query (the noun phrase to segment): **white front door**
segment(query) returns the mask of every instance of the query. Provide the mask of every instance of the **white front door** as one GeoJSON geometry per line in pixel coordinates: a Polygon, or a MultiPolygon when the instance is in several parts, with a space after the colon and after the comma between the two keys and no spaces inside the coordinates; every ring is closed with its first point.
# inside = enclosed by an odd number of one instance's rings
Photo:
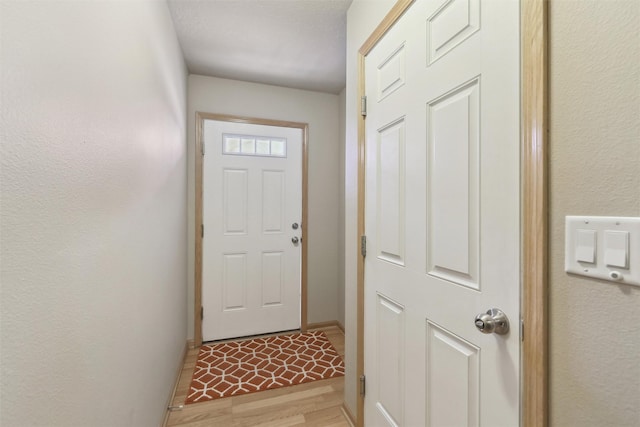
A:
{"type": "Polygon", "coordinates": [[[368,388],[365,400],[365,426],[473,426],[502,427],[519,425],[520,269],[520,196],[519,3],[515,0],[417,0],[365,58],[365,80],[367,100],[365,225],[368,251],[365,260],[365,370],[368,388]],[[502,310],[511,322],[508,334],[480,333],[476,315],[494,308],[502,310]]]}
{"type": "Polygon", "coordinates": [[[302,129],[211,120],[205,120],[203,141],[205,148],[203,163],[203,220],[204,228],[202,268],[203,341],[207,341],[296,329],[300,328],[301,297],[302,134],[302,129]]]}

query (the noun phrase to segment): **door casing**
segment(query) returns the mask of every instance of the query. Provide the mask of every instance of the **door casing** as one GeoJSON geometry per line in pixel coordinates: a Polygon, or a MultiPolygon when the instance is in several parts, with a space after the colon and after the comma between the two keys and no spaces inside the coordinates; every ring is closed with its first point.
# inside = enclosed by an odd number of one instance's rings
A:
{"type": "Polygon", "coordinates": [[[195,187],[195,246],[194,315],[194,347],[202,346],[202,320],[201,316],[202,304],[202,277],[203,241],[202,233],[203,219],[203,152],[204,120],[210,120],[281,127],[296,128],[302,130],[302,206],[301,229],[303,238],[301,240],[301,312],[300,327],[302,332],[307,331],[307,279],[308,217],[307,213],[308,197],[308,124],[306,123],[256,118],[201,112],[196,112],[195,187]]]}
{"type": "MultiPolygon", "coordinates": [[[[521,0],[521,221],[521,304],[523,341],[521,345],[521,425],[525,427],[544,426],[548,424],[548,318],[547,310],[548,292],[547,288],[548,266],[548,123],[547,42],[548,37],[547,16],[548,0],[521,0]]],[[[365,57],[415,0],[398,0],[378,26],[367,39],[358,51],[358,108],[365,93],[365,57]]],[[[357,321],[356,390],[360,389],[360,379],[364,374],[364,258],[357,243],[357,321]]],[[[364,211],[365,203],[365,117],[358,112],[358,159],[357,240],[365,233],[364,211]]],[[[364,426],[364,396],[359,393],[357,400],[356,426],[364,426]]]]}

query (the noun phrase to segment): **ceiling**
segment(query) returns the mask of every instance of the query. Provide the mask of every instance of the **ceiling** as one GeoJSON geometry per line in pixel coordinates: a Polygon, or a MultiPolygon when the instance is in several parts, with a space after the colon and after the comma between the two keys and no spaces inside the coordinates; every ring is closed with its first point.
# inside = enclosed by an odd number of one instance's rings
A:
{"type": "Polygon", "coordinates": [[[168,0],[169,7],[188,68],[190,73],[337,94],[344,88],[346,64],[346,12],[352,0],[168,0]]]}

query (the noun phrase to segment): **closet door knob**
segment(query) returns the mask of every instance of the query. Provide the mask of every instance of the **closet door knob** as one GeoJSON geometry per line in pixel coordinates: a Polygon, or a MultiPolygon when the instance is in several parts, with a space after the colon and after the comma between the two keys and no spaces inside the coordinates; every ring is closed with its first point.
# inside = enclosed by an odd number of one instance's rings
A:
{"type": "Polygon", "coordinates": [[[484,313],[478,314],[475,318],[475,327],[481,332],[486,334],[495,333],[501,335],[508,333],[509,329],[509,322],[507,316],[501,310],[493,308],[484,313]]]}

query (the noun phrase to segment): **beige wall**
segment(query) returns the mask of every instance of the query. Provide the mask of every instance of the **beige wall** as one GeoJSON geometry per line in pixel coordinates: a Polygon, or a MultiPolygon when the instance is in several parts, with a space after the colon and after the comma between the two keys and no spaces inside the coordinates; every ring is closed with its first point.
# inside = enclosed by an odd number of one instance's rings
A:
{"type": "Polygon", "coordinates": [[[188,335],[193,338],[194,240],[193,234],[195,217],[194,208],[194,176],[195,116],[196,111],[302,122],[309,123],[309,131],[308,242],[308,319],[309,323],[338,320],[339,314],[338,306],[339,200],[339,96],[335,95],[196,75],[190,75],[188,81],[188,156],[189,162],[188,183],[189,233],[188,254],[189,278],[188,315],[188,335]]]}
{"type": "Polygon", "coordinates": [[[583,215],[640,216],[640,0],[599,1],[579,1],[551,0],[549,10],[550,32],[550,140],[551,151],[550,172],[551,193],[550,312],[550,409],[552,426],[640,426],[640,288],[569,275],[564,272],[564,215],[583,215]]]}
{"type": "Polygon", "coordinates": [[[1,169],[0,262],[1,302],[0,425],[5,426],[158,426],[162,421],[186,343],[186,71],[166,3],[154,1],[119,2],[1,1],[1,169]]]}

